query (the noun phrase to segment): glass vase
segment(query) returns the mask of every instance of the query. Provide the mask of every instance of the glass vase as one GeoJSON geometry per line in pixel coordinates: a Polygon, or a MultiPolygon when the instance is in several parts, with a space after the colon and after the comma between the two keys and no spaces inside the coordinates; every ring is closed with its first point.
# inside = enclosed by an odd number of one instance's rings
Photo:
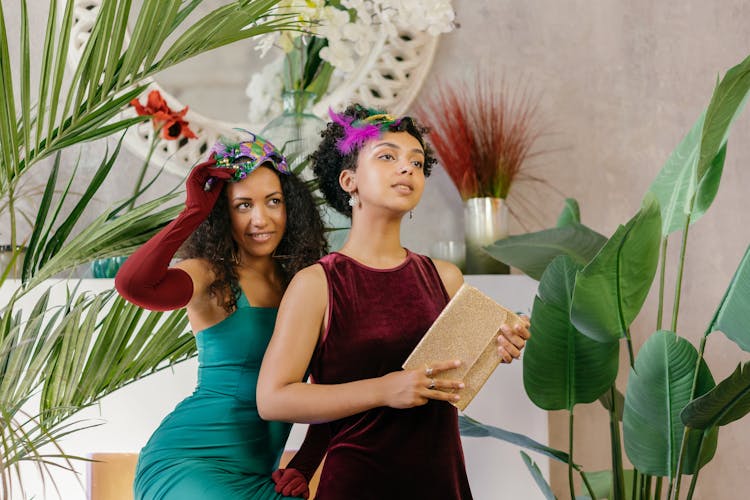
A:
{"type": "Polygon", "coordinates": [[[90,268],[93,278],[107,278],[109,279],[114,278],[122,264],[124,263],[128,256],[115,256],[113,257],[108,257],[97,259],[91,262],[90,268]]]}
{"type": "MultiPolygon", "coordinates": [[[[321,133],[325,128],[326,122],[311,112],[316,96],[313,92],[302,90],[284,91],[282,96],[283,108],[282,114],[270,121],[259,134],[282,150],[292,171],[305,181],[310,181],[315,178],[309,161],[309,155],[316,150],[321,140],[321,133]]],[[[326,236],[331,251],[340,249],[348,236],[350,225],[350,220],[325,203],[319,205],[322,219],[327,229],[326,236]]],[[[312,194],[318,199],[323,199],[317,188],[312,194]]]]}
{"type": "Polygon", "coordinates": [[[509,274],[509,266],[493,258],[482,248],[508,236],[508,210],[504,199],[488,197],[478,197],[465,200],[464,214],[466,251],[466,274],[509,274]]]}
{"type": "Polygon", "coordinates": [[[284,91],[282,95],[283,111],[281,115],[271,120],[260,133],[261,136],[270,141],[278,148],[282,150],[288,161],[290,168],[305,181],[314,178],[309,164],[308,157],[317,147],[321,139],[320,133],[324,130],[326,122],[311,112],[316,97],[314,93],[302,90],[293,91],[284,91]]]}

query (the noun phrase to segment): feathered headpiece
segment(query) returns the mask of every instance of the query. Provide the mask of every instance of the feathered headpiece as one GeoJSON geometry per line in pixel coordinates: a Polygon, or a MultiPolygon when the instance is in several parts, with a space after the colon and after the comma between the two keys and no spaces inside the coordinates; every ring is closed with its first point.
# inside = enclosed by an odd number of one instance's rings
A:
{"type": "Polygon", "coordinates": [[[341,126],[344,130],[344,136],[337,141],[336,145],[338,150],[343,154],[348,155],[357,148],[362,146],[367,141],[379,138],[383,133],[400,124],[403,118],[395,118],[391,115],[374,110],[368,109],[372,114],[364,119],[356,119],[338,114],[329,107],[329,116],[333,122],[341,126]]]}

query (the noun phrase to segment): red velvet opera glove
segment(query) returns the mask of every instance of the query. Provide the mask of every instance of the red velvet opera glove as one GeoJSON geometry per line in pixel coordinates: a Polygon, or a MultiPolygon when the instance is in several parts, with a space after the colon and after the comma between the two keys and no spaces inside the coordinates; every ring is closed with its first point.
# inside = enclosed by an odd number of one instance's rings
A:
{"type": "Polygon", "coordinates": [[[330,439],[329,428],[327,424],[312,424],[308,428],[305,438],[300,448],[285,469],[279,469],[272,474],[272,478],[276,484],[275,492],[288,496],[296,496],[307,499],[309,495],[308,484],[326,453],[330,439]]]}
{"type": "Polygon", "coordinates": [[[193,168],[186,182],[186,195],[185,209],[169,224],[142,246],[123,263],[115,278],[115,286],[120,295],[132,303],[144,308],[157,311],[164,311],[178,309],[187,305],[193,295],[193,284],[189,275],[183,270],[169,267],[170,262],[181,245],[206,218],[212,209],[221,192],[224,181],[231,178],[233,173],[232,169],[215,167],[215,160],[209,160],[193,168]]]}
{"type": "Polygon", "coordinates": [[[285,496],[298,497],[305,499],[309,499],[309,488],[308,481],[301,472],[293,468],[287,468],[283,469],[278,469],[272,473],[272,479],[276,484],[275,491],[285,496]]]}

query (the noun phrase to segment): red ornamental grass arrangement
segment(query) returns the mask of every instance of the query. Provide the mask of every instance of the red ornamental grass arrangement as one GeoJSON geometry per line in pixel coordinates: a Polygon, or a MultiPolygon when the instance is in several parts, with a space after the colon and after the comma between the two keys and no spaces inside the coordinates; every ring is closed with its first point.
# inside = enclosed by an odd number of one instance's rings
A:
{"type": "Polygon", "coordinates": [[[488,77],[477,76],[473,85],[465,82],[453,85],[438,82],[436,92],[423,101],[414,113],[420,121],[430,128],[430,141],[440,162],[457,188],[463,200],[475,197],[507,198],[513,182],[522,176],[521,172],[527,161],[538,153],[533,151],[533,146],[540,134],[535,125],[537,103],[525,90],[510,92],[504,81],[498,86],[488,77]]]}

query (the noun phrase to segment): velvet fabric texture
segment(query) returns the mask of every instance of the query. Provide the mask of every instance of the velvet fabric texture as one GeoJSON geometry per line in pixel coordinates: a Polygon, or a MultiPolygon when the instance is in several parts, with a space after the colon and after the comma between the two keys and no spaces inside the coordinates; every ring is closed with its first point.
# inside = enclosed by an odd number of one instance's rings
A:
{"type": "MultiPolygon", "coordinates": [[[[401,365],[448,302],[449,297],[431,259],[408,251],[403,263],[392,269],[373,269],[345,255],[334,252],[320,260],[328,280],[329,306],[328,328],[322,336],[312,359],[311,374],[317,383],[334,384],[381,376],[401,369],[401,365]]],[[[329,423],[331,438],[316,498],[320,500],[368,500],[430,498],[467,500],[472,498],[466,474],[458,427],[457,410],[447,402],[430,400],[426,405],[409,409],[377,408],[329,423]]]]}

